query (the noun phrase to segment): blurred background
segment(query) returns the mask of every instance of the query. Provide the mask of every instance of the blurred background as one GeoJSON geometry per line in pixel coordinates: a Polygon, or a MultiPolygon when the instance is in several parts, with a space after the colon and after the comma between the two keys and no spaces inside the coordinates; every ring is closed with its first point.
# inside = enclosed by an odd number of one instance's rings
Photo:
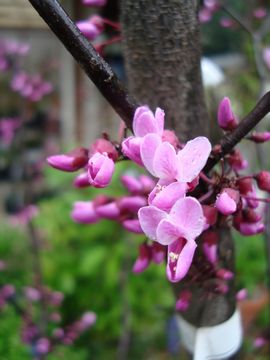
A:
{"type": "MultiPolygon", "coordinates": [[[[78,225],[69,218],[73,201],[91,199],[102,192],[91,188],[77,190],[72,185],[73,175],[57,172],[46,165],[46,156],[67,151],[78,145],[87,147],[105,131],[110,134],[112,139],[117,139],[120,120],[60,43],[26,0],[0,0],[0,272],[0,359],[12,360],[37,359],[170,359],[179,358],[180,345],[175,316],[175,302],[170,285],[166,279],[164,266],[153,264],[139,276],[131,272],[143,237],[125,232],[120,225],[105,220],[93,225],[78,225]],[[36,335],[41,331],[43,336],[36,335]]],[[[241,119],[254,106],[260,92],[260,84],[250,37],[236,24],[225,26],[224,13],[220,12],[213,15],[209,21],[202,21],[202,37],[204,58],[202,62],[203,76],[212,124],[210,132],[214,143],[221,134],[216,125],[216,112],[219,101],[225,96],[231,97],[234,111],[241,119]]],[[[246,336],[245,349],[248,359],[267,359],[266,350],[254,346],[254,340],[269,323],[265,246],[261,235],[244,238],[235,233],[237,264],[237,289],[247,288],[248,298],[242,304],[246,336]]],[[[119,5],[117,0],[110,0],[100,9],[83,6],[80,0],[64,0],[60,2],[75,22],[85,19],[95,13],[116,23],[119,19],[119,5]]],[[[102,48],[102,54],[124,82],[125,78],[120,42],[102,48]]],[[[122,162],[118,167],[108,194],[123,195],[126,191],[119,181],[119,175],[124,172],[141,173],[138,169],[122,162]]],[[[249,1],[230,1],[234,11],[244,14],[258,27],[264,19],[251,15],[249,1]]],[[[93,43],[99,49],[114,36],[114,28],[106,27],[104,32],[93,43]]],[[[248,145],[242,149],[255,170],[259,166],[255,147],[248,145]]],[[[269,5],[266,0],[252,5],[264,7],[269,13],[269,5]]],[[[270,30],[263,45],[267,47],[270,36],[270,30]]],[[[269,130],[269,122],[265,121],[263,130],[269,130]]],[[[265,87],[269,83],[266,75],[265,87]]]]}

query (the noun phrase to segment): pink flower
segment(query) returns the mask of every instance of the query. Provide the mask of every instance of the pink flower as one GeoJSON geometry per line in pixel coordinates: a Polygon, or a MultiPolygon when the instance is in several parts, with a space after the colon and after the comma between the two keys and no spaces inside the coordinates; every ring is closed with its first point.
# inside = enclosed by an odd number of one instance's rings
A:
{"type": "Polygon", "coordinates": [[[102,188],[108,186],[112,178],[112,177],[114,170],[115,164],[114,166],[114,161],[111,159],[106,155],[98,153],[96,153],[89,159],[88,166],[88,178],[91,185],[98,188],[102,188]]]}
{"type": "Polygon", "coordinates": [[[112,201],[106,204],[100,205],[95,208],[96,212],[99,216],[103,218],[112,220],[116,220],[119,218],[120,214],[120,209],[116,202],[114,201],[112,201]]]}
{"type": "Polygon", "coordinates": [[[269,70],[270,68],[270,47],[266,47],[268,48],[263,49],[263,58],[267,67],[268,67],[269,70]]]}
{"type": "Polygon", "coordinates": [[[133,131],[135,136],[132,136],[126,139],[122,143],[122,150],[125,155],[133,161],[140,165],[142,165],[140,150],[141,143],[144,137],[148,134],[156,134],[160,139],[163,133],[164,127],[164,111],[159,108],[156,109],[155,116],[153,113],[147,106],[142,106],[136,109],[133,120],[133,131]]]}
{"type": "Polygon", "coordinates": [[[78,188],[80,188],[89,187],[90,185],[88,177],[88,174],[89,173],[85,172],[80,174],[76,177],[75,178],[73,182],[73,185],[78,188]]]}
{"type": "Polygon", "coordinates": [[[239,201],[239,192],[236,190],[229,188],[224,188],[221,193],[217,197],[215,205],[219,212],[220,212],[224,215],[229,215],[234,213],[237,209],[237,205],[239,201]]]}
{"type": "Polygon", "coordinates": [[[211,21],[213,15],[212,11],[206,8],[202,8],[199,12],[199,22],[203,24],[206,23],[210,22],[210,19],[211,21]]]}
{"type": "Polygon", "coordinates": [[[229,165],[233,168],[232,169],[237,171],[246,169],[248,166],[248,161],[244,159],[241,153],[238,149],[236,149],[232,152],[233,153],[229,155],[228,160],[229,165]]]}
{"type": "Polygon", "coordinates": [[[172,181],[176,180],[180,182],[192,182],[199,174],[206,162],[211,151],[211,145],[209,141],[206,137],[199,137],[187,142],[183,149],[177,152],[174,147],[168,142],[161,142],[161,139],[155,134],[149,134],[144,137],[141,146],[141,157],[144,165],[149,172],[154,176],[163,180],[172,181]]]}
{"type": "Polygon", "coordinates": [[[122,224],[125,229],[131,232],[138,234],[142,234],[143,232],[143,231],[141,227],[140,223],[138,219],[127,219],[123,221],[122,220],[122,224]]]}
{"type": "Polygon", "coordinates": [[[254,9],[253,14],[255,18],[260,19],[264,18],[267,14],[267,12],[266,8],[262,7],[257,7],[259,8],[254,9]]]}
{"type": "Polygon", "coordinates": [[[242,235],[248,236],[255,235],[261,233],[265,230],[265,225],[259,222],[255,223],[250,223],[242,222],[241,224],[240,222],[239,230],[242,235]]]}
{"type": "Polygon", "coordinates": [[[82,0],[82,4],[86,6],[95,7],[101,7],[106,5],[107,1],[108,0],[82,0]]]}
{"type": "Polygon", "coordinates": [[[168,245],[167,275],[170,281],[176,282],[182,279],[186,274],[191,264],[196,247],[195,238],[200,235],[203,230],[204,222],[203,210],[199,202],[195,198],[187,197],[178,200],[171,209],[169,214],[153,206],[149,206],[141,208],[138,213],[140,223],[143,230],[147,236],[163,245],[168,245]]]}
{"type": "Polygon", "coordinates": [[[76,23],[77,26],[82,33],[85,37],[92,41],[93,40],[97,38],[102,32],[104,28],[103,23],[103,21],[101,17],[97,15],[92,15],[89,19],[80,21],[76,23]]]}
{"type": "Polygon", "coordinates": [[[238,126],[238,121],[232,110],[231,105],[230,99],[226,96],[220,103],[218,109],[218,123],[219,125],[222,129],[231,131],[232,130],[238,126]]]}
{"type": "Polygon", "coordinates": [[[77,148],[66,154],[64,154],[54,155],[47,158],[47,163],[48,161],[49,165],[59,170],[70,172],[76,171],[83,167],[87,164],[88,160],[88,153],[87,149],[83,148],[77,148]]]}
{"type": "Polygon", "coordinates": [[[40,354],[47,354],[50,350],[50,341],[46,338],[41,338],[37,341],[36,346],[36,351],[40,354]]]}
{"type": "Polygon", "coordinates": [[[92,326],[96,321],[97,317],[95,313],[93,312],[87,311],[89,312],[84,313],[81,319],[81,323],[83,326],[83,328],[84,330],[92,326]]]}
{"type": "Polygon", "coordinates": [[[100,219],[94,208],[93,203],[92,201],[78,201],[74,203],[73,208],[71,215],[72,218],[75,222],[85,224],[95,223],[96,222],[100,219]]]}
{"type": "Polygon", "coordinates": [[[233,20],[229,18],[224,17],[220,19],[220,25],[225,28],[230,28],[234,25],[234,21],[233,20]]]}
{"type": "Polygon", "coordinates": [[[237,301],[241,301],[246,299],[248,294],[247,291],[247,290],[248,289],[244,288],[240,290],[236,293],[236,297],[237,301]]]}

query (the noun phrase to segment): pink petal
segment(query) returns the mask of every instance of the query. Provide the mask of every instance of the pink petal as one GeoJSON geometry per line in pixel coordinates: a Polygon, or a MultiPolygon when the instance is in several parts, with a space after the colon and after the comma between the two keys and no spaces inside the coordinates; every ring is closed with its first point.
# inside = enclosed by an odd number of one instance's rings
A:
{"type": "Polygon", "coordinates": [[[170,212],[169,219],[182,229],[182,236],[189,240],[193,240],[200,235],[203,230],[205,220],[202,207],[198,200],[192,197],[187,197],[178,200],[172,208],[170,212]]]}
{"type": "Polygon", "coordinates": [[[117,204],[114,201],[110,202],[110,203],[102,205],[96,207],[96,212],[100,217],[113,220],[118,218],[120,214],[120,210],[117,204]]]}
{"type": "Polygon", "coordinates": [[[143,164],[146,168],[152,175],[156,176],[155,172],[153,168],[153,162],[156,150],[161,143],[161,137],[156,134],[147,134],[143,139],[140,148],[140,153],[142,161],[143,164]]]}
{"type": "Polygon", "coordinates": [[[143,231],[139,222],[139,220],[135,219],[127,219],[122,222],[123,227],[127,230],[134,233],[138,234],[142,234],[143,232],[143,231]]]}
{"type": "Polygon", "coordinates": [[[168,250],[168,259],[167,266],[166,270],[168,279],[172,282],[177,282],[184,278],[188,271],[191,265],[196,247],[198,247],[194,241],[186,241],[183,239],[179,239],[181,240],[176,240],[173,244],[169,245],[168,250]]]}
{"type": "Polygon", "coordinates": [[[107,156],[99,153],[97,153],[91,157],[89,161],[88,172],[89,180],[90,184],[96,187],[101,188],[108,186],[110,182],[111,181],[115,166],[114,161],[107,156]]]}
{"type": "Polygon", "coordinates": [[[186,192],[187,187],[185,183],[174,182],[164,186],[161,185],[161,182],[159,182],[149,195],[149,204],[157,207],[162,210],[167,211],[169,211],[177,200],[180,198],[184,197],[186,192]]]}
{"type": "Polygon", "coordinates": [[[157,108],[155,115],[155,117],[153,113],[148,107],[144,106],[139,108],[138,108],[135,113],[133,123],[133,127],[134,133],[136,137],[143,137],[148,134],[153,133],[157,134],[161,136],[163,132],[164,124],[164,111],[159,108],[157,108]]]}
{"type": "Polygon", "coordinates": [[[159,177],[161,179],[173,179],[176,177],[177,173],[177,160],[176,153],[174,148],[171,144],[167,142],[162,142],[157,148],[154,156],[153,163],[153,167],[155,174],[155,176],[159,177]]]}
{"type": "Polygon", "coordinates": [[[184,148],[178,152],[177,156],[178,160],[178,169],[177,180],[181,182],[192,182],[195,177],[199,175],[200,171],[202,170],[206,163],[211,151],[211,145],[209,141],[206,137],[198,137],[188,142],[187,143],[184,148]]]}
{"type": "Polygon", "coordinates": [[[122,150],[123,154],[133,161],[137,164],[141,166],[143,165],[141,158],[141,155],[140,150],[141,146],[142,138],[137,138],[133,136],[129,137],[122,142],[122,150]]]}
{"type": "Polygon", "coordinates": [[[135,212],[137,213],[139,209],[147,204],[146,198],[142,196],[126,196],[120,199],[119,200],[118,205],[122,212],[123,211],[135,212]]]}
{"type": "Polygon", "coordinates": [[[159,223],[159,222],[167,216],[166,212],[163,211],[153,206],[145,206],[147,207],[142,207],[138,212],[138,216],[141,227],[144,232],[150,239],[155,240],[156,238],[156,230],[159,223]]]}
{"type": "Polygon", "coordinates": [[[234,199],[232,199],[226,191],[223,191],[217,198],[215,204],[218,211],[224,215],[229,215],[234,213],[237,209],[237,205],[234,199]]]}
{"type": "Polygon", "coordinates": [[[165,114],[164,110],[163,110],[159,108],[157,108],[155,112],[155,117],[157,124],[158,130],[158,134],[161,135],[163,134],[164,126],[164,122],[165,114]]]}
{"type": "Polygon", "coordinates": [[[159,243],[163,245],[167,245],[171,244],[178,239],[182,235],[179,230],[179,227],[175,224],[166,219],[162,219],[164,220],[161,220],[157,227],[156,234],[157,239],[155,240],[159,243]]]}

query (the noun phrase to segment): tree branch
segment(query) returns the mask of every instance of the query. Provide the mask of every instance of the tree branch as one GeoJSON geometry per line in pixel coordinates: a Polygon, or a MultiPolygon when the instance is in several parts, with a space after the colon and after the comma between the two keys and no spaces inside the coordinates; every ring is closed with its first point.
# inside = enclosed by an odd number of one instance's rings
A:
{"type": "Polygon", "coordinates": [[[215,148],[218,146],[222,147],[218,151],[210,156],[206,165],[202,172],[207,173],[218,163],[218,161],[226,155],[231,152],[235,145],[241,141],[264,117],[270,110],[270,92],[267,92],[258,103],[250,113],[242,120],[237,128],[231,133],[223,137],[220,142],[215,148]]]}
{"type": "Polygon", "coordinates": [[[108,64],[96,51],[86,38],[81,33],[77,27],[61,6],[57,0],[28,0],[47,24],[64,45],[74,58],[80,65],[88,76],[98,88],[101,93],[108,101],[114,109],[125,122],[128,128],[132,129],[132,121],[135,110],[138,105],[133,97],[128,93],[123,85],[114,73],[108,64]]]}

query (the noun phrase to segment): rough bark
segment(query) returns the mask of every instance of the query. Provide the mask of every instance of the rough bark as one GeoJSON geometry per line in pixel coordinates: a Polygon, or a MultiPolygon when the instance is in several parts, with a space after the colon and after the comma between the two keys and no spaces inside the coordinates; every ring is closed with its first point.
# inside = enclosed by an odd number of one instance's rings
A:
{"type": "Polygon", "coordinates": [[[141,103],[147,104],[153,108],[158,106],[164,109],[166,114],[167,127],[175,129],[179,136],[184,141],[198,135],[207,134],[207,115],[204,100],[200,69],[200,48],[199,29],[196,14],[196,1],[176,0],[160,0],[150,1],[140,0],[136,1],[128,0],[122,0],[122,30],[123,34],[125,61],[128,78],[129,88],[141,103]]]}
{"type": "MultiPolygon", "coordinates": [[[[166,111],[166,126],[174,129],[181,140],[185,141],[195,136],[207,134],[208,124],[207,114],[204,100],[200,69],[200,58],[201,52],[199,28],[196,15],[196,2],[183,0],[169,0],[144,1],[122,0],[122,20],[125,62],[130,90],[140,103],[148,104],[152,107],[160,106],[166,111]]],[[[188,277],[183,281],[173,286],[177,296],[181,287],[189,286],[193,293],[193,298],[190,308],[185,314],[185,318],[196,326],[212,326],[226,321],[233,313],[235,309],[234,291],[231,283],[229,291],[226,295],[217,295],[213,289],[213,277],[207,275],[207,271],[204,267],[205,260],[198,249],[188,277]],[[196,277],[196,281],[191,285],[190,279],[196,277]]],[[[221,265],[228,269],[233,270],[233,242],[228,228],[221,228],[220,235],[219,252],[221,265]]]]}

